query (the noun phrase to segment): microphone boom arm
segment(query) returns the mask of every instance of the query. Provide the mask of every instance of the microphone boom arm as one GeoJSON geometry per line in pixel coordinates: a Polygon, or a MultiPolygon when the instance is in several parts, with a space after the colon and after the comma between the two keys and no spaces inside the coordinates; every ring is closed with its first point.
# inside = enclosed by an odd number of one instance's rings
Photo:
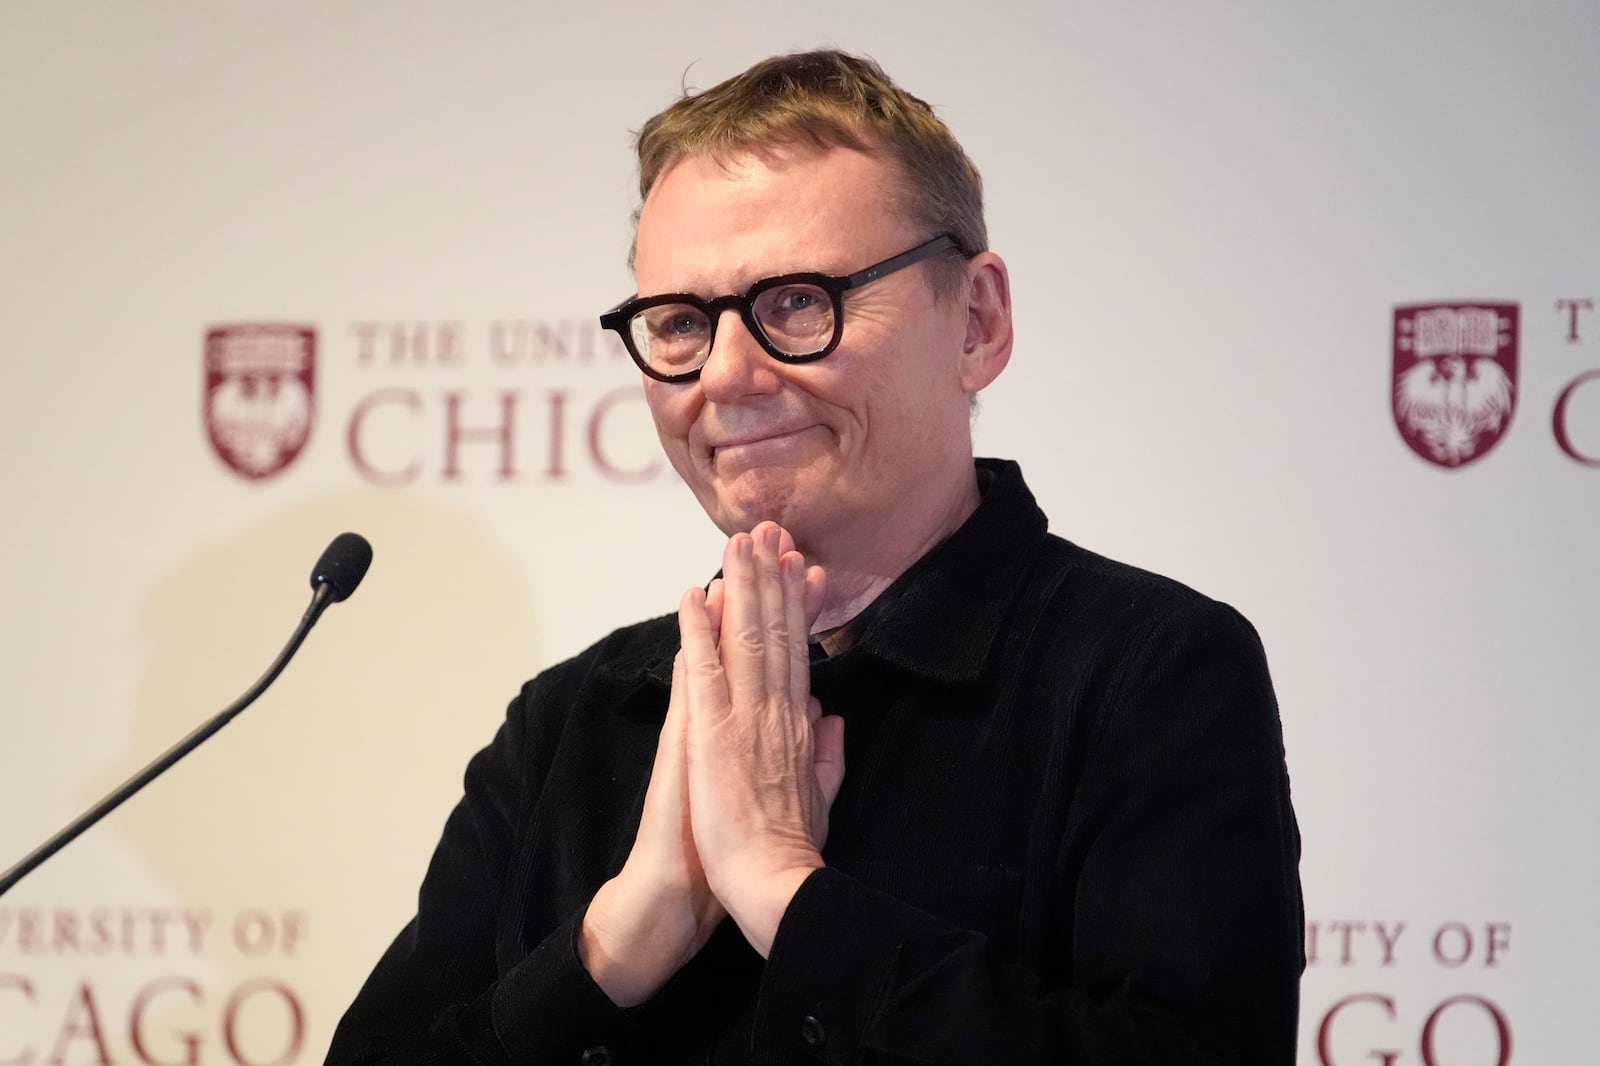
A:
{"type": "Polygon", "coordinates": [[[358,541],[366,553],[352,579],[351,566],[338,559],[334,570],[324,577],[329,558],[336,554],[332,545],[313,573],[313,597],[288,641],[259,679],[241,696],[217,715],[203,723],[10,868],[0,875],[0,896],[24,877],[211,737],[257,699],[280,674],[297,651],[327,606],[347,597],[364,575],[371,549],[355,534],[343,534],[358,541]]]}

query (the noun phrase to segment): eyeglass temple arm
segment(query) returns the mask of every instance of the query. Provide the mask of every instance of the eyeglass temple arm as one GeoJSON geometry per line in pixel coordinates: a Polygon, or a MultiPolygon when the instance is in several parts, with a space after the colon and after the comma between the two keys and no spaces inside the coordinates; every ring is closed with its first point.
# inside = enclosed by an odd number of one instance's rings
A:
{"type": "Polygon", "coordinates": [[[860,286],[901,269],[925,258],[959,247],[954,239],[946,233],[923,244],[847,277],[848,287],[852,288],[860,286]]]}

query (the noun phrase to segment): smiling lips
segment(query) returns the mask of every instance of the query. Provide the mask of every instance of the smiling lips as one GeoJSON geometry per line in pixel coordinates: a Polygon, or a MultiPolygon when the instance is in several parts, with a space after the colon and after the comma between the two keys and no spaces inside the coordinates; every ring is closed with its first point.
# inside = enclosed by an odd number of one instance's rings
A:
{"type": "Polygon", "coordinates": [[[710,451],[714,462],[733,461],[742,464],[758,464],[764,460],[780,458],[796,446],[807,432],[819,427],[808,425],[786,430],[765,430],[733,436],[729,439],[711,444],[710,451]]]}

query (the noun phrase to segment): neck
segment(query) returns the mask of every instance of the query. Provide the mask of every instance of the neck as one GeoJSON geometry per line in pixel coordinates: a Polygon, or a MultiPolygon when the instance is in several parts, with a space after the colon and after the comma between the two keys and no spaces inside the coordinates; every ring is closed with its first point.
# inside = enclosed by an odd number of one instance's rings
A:
{"type": "Polygon", "coordinates": [[[809,562],[822,567],[826,574],[826,594],[813,633],[824,632],[845,624],[865,610],[884,590],[930,550],[960,527],[975,510],[980,500],[974,468],[969,457],[959,475],[952,475],[942,492],[919,494],[927,503],[898,511],[891,519],[879,522],[874,530],[862,536],[837,538],[815,546],[800,545],[809,562]]]}

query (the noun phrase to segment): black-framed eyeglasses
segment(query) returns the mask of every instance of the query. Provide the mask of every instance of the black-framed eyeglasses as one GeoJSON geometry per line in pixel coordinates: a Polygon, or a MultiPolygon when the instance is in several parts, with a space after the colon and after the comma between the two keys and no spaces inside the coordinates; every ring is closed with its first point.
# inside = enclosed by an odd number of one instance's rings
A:
{"type": "Polygon", "coordinates": [[[747,328],[767,353],[785,363],[804,363],[826,357],[840,343],[844,320],[843,294],[935,255],[960,248],[953,237],[944,234],[846,277],[805,271],[761,279],[743,292],[707,300],[690,293],[674,293],[631,298],[600,316],[600,326],[617,332],[640,369],[647,375],[664,383],[693,380],[709,358],[719,319],[727,309],[737,310],[747,328]]]}

